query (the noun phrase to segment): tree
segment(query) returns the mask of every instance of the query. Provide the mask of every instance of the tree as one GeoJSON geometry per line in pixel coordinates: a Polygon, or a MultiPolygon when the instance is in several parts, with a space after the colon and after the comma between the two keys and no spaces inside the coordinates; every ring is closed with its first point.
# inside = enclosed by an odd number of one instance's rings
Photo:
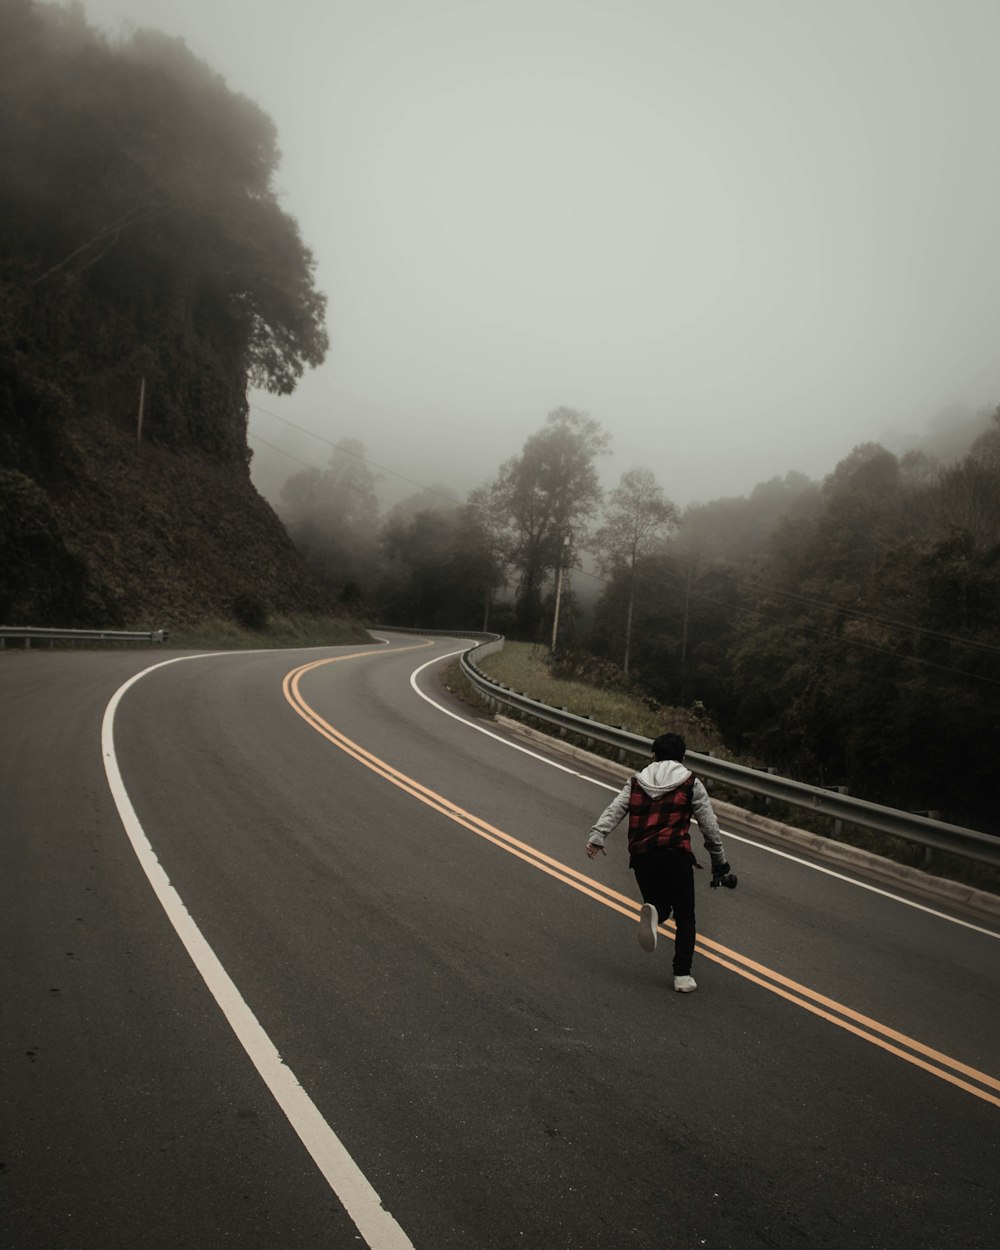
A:
{"type": "Polygon", "coordinates": [[[933,497],[931,512],[937,530],[945,532],[958,530],[968,533],[977,549],[985,550],[1000,542],[1000,491],[997,486],[1000,475],[1000,407],[993,415],[993,428],[981,434],[966,457],[961,461],[942,470],[939,477],[939,489],[933,497]]]}
{"type": "Polygon", "coordinates": [[[675,543],[678,550],[698,569],[719,561],[732,565],[745,565],[766,551],[769,539],[784,517],[795,511],[799,516],[818,505],[819,487],[802,474],[794,471],[756,485],[749,496],[730,497],[688,505],[679,519],[675,543]]]}
{"type": "Polygon", "coordinates": [[[776,532],[745,612],[738,621],[728,656],[736,695],[726,731],[760,757],[819,784],[848,783],[859,796],[907,809],[939,809],[946,819],[994,830],[993,788],[998,725],[994,692],[1000,682],[1000,658],[995,623],[1000,613],[1000,458],[991,466],[987,441],[956,465],[932,472],[870,443],[856,448],[825,480],[820,510],[807,525],[785,525],[776,532]]]}
{"type": "Polygon", "coordinates": [[[455,511],[433,508],[414,513],[393,510],[384,524],[381,536],[386,572],[380,599],[388,622],[416,628],[453,628],[456,624],[455,583],[449,571],[455,539],[455,511]]]}
{"type": "Polygon", "coordinates": [[[431,512],[452,513],[461,506],[460,494],[451,487],[436,481],[396,503],[390,510],[389,519],[406,521],[414,519],[421,512],[431,512]]]}
{"type": "Polygon", "coordinates": [[[379,508],[375,490],[378,479],[372,474],[365,459],[365,446],[356,439],[343,439],[335,447],[325,470],[310,468],[295,474],[286,481],[281,492],[280,513],[295,544],[308,564],[343,595],[352,582],[365,595],[372,590],[376,578],[379,532],[379,508]]]}
{"type": "Polygon", "coordinates": [[[483,597],[483,632],[488,631],[494,594],[506,584],[510,555],[503,495],[497,481],[494,480],[470,491],[465,508],[465,529],[471,548],[479,553],[477,584],[483,597]]]}
{"type": "Polygon", "coordinates": [[[634,468],[624,473],[617,488],[611,492],[603,526],[595,534],[592,545],[598,556],[599,567],[606,576],[625,572],[627,594],[623,670],[627,677],[629,672],[637,564],[668,531],[677,524],[677,508],[666,497],[650,469],[634,468]]]}
{"type": "Polygon", "coordinates": [[[549,414],[545,426],[526,440],[521,454],[501,466],[496,485],[509,524],[511,563],[518,577],[515,605],[517,629],[522,638],[538,640],[542,627],[542,591],[546,580],[563,559],[571,563],[576,548],[587,543],[585,527],[601,503],[602,494],[594,462],[597,456],[606,452],[609,439],[597,421],[586,414],[562,407],[549,414]]]}
{"type": "Polygon", "coordinates": [[[315,262],[293,219],[280,207],[272,182],[280,158],[273,124],[255,103],[235,92],[179,40],[143,29],[114,44],[86,25],[80,8],[7,0],[0,10],[0,295],[19,320],[19,331],[43,346],[49,377],[64,365],[75,389],[113,415],[120,391],[133,412],[140,374],[151,382],[146,431],[153,439],[181,444],[201,437],[204,446],[246,459],[246,384],[284,394],[291,392],[305,368],[320,364],[329,345],[324,327],[325,298],[314,286],[315,262]],[[199,418],[208,408],[229,411],[226,431],[199,418]]]}

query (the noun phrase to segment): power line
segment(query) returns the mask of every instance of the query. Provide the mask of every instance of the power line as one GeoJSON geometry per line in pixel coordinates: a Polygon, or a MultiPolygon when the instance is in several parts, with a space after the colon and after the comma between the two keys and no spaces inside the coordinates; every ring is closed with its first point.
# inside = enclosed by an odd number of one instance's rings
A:
{"type": "Polygon", "coordinates": [[[1000,645],[972,639],[966,639],[959,636],[866,612],[860,609],[838,606],[790,591],[742,578],[732,578],[739,584],[764,594],[773,594],[828,611],[887,626],[894,629],[905,630],[957,644],[1000,654],[1000,645]]]}
{"type": "MultiPolygon", "coordinates": [[[[864,648],[900,661],[912,663],[989,684],[1000,686],[1000,680],[984,675],[961,670],[916,656],[902,655],[896,651],[857,639],[840,637],[835,640],[848,646],[864,648]]],[[[722,607],[727,610],[756,615],[783,625],[789,629],[828,641],[835,636],[830,633],[798,622],[791,622],[754,606],[735,605],[709,595],[691,590],[690,596],[722,607]]],[[[611,585],[610,581],[577,565],[574,569],[604,585],[611,585]]],[[[658,585],[671,589],[678,589],[661,580],[646,579],[647,584],[658,585]]]]}
{"type": "MultiPolygon", "coordinates": [[[[772,595],[786,598],[827,612],[846,616],[863,621],[942,640],[954,644],[991,653],[1000,654],[1000,645],[984,641],[966,638],[857,609],[837,605],[736,575],[727,570],[724,575],[736,586],[763,596],[772,595]]],[[[662,579],[646,579],[652,583],[675,589],[683,588],[694,597],[706,598],[702,593],[687,590],[679,580],[675,583],[662,579]]],[[[761,609],[754,608],[763,615],[769,615],[761,609]]],[[[709,602],[724,602],[709,598],[709,602]]]]}
{"type": "Polygon", "coordinates": [[[350,449],[340,443],[336,443],[305,428],[258,405],[251,403],[249,407],[270,417],[298,431],[335,450],[353,456],[368,466],[403,481],[424,493],[437,496],[452,504],[456,503],[454,497],[432,487],[427,486],[392,469],[371,460],[367,457],[350,449]]]}
{"type": "Polygon", "coordinates": [[[250,435],[255,443],[259,443],[273,451],[302,466],[308,469],[314,469],[319,472],[316,466],[299,458],[269,442],[254,431],[250,431],[250,435]]]}
{"type": "MultiPolygon", "coordinates": [[[[724,574],[734,585],[764,595],[775,595],[828,612],[852,617],[864,621],[939,639],[954,644],[991,653],[1000,654],[1000,645],[988,642],[967,638],[868,612],[861,609],[845,607],[743,577],[727,569],[724,574]]],[[[678,589],[684,587],[682,582],[672,583],[668,580],[646,578],[646,582],[678,589]]],[[[703,594],[683,588],[694,597],[705,598],[703,594]]],[[[709,598],[708,602],[722,602],[709,598]]]]}

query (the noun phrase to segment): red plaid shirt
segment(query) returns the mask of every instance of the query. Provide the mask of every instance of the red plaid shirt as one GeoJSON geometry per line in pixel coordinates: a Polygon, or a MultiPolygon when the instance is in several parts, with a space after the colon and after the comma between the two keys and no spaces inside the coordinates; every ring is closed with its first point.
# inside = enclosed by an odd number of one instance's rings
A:
{"type": "Polygon", "coordinates": [[[693,857],[690,839],[690,832],[694,779],[693,773],[676,788],[655,799],[646,792],[635,777],[631,782],[628,817],[628,846],[631,857],[666,848],[681,849],[693,857]]]}

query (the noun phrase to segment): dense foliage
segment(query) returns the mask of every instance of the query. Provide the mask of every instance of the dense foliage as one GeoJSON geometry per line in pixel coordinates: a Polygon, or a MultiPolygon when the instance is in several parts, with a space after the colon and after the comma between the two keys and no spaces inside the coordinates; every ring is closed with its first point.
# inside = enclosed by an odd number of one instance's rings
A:
{"type": "MultiPolygon", "coordinates": [[[[787,510],[756,550],[742,548],[753,510],[720,500],[716,545],[685,544],[685,518],[677,541],[642,563],[634,658],[644,686],[662,700],[705,703],[733,748],[801,779],[828,785],[848,785],[851,792],[877,802],[941,814],[943,818],[997,832],[992,784],[1000,737],[1000,416],[992,430],[981,435],[967,456],[947,467],[935,466],[919,455],[900,459],[876,444],[861,445],[815,490],[798,483],[787,510]]],[[[612,653],[620,638],[624,580],[619,577],[606,588],[590,642],[599,652],[612,653]]],[[[695,527],[706,533],[709,504],[694,513],[695,527]]]]}
{"type": "Polygon", "coordinates": [[[126,44],[111,45],[86,26],[79,10],[9,0],[0,11],[0,119],[0,220],[3,232],[0,259],[8,308],[12,300],[36,322],[45,317],[53,339],[75,310],[86,305],[91,315],[74,323],[74,332],[89,329],[87,347],[110,362],[115,343],[99,324],[108,316],[131,323],[134,349],[154,364],[158,348],[209,341],[228,366],[278,394],[290,392],[306,366],[320,364],[328,344],[323,326],[324,298],[313,287],[313,259],[270,188],[279,157],[273,125],[254,103],[233,91],[179,41],[152,31],[137,31],[126,44]]]}

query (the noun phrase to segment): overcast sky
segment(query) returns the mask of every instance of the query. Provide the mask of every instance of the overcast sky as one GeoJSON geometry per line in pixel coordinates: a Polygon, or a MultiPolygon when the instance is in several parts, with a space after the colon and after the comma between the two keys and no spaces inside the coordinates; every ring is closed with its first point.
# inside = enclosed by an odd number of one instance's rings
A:
{"type": "Polygon", "coordinates": [[[611,433],[613,452],[601,469],[609,486],[629,467],[647,464],[678,503],[748,492],[758,482],[794,468],[820,478],[858,442],[923,429],[938,410],[960,402],[974,409],[1000,405],[1000,1],[992,0],[83,0],[90,21],[113,33],[128,22],[173,33],[274,119],[284,155],[276,185],[316,256],[318,285],[327,293],[331,353],[290,398],[252,394],[251,434],[323,464],[327,450],[281,425],[269,412],[329,439],[361,438],[372,459],[417,481],[447,481],[463,491],[485,479],[561,404],[587,411],[611,433]]]}

